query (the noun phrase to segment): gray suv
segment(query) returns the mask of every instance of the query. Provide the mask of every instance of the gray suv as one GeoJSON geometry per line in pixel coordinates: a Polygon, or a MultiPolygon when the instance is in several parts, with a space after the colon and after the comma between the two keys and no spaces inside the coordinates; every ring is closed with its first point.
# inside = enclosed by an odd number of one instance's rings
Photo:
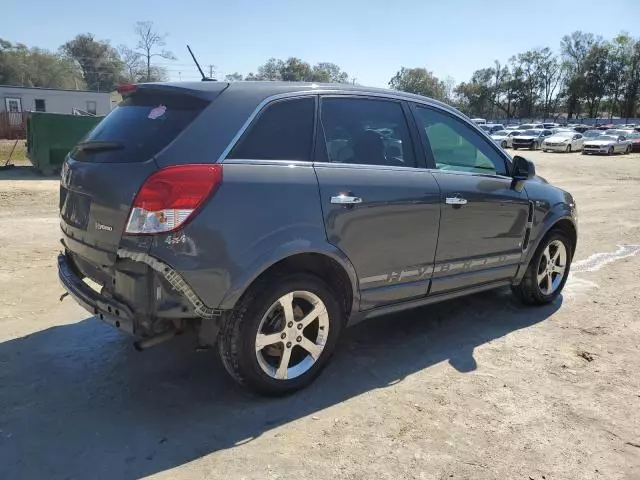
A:
{"type": "Polygon", "coordinates": [[[122,89],[123,102],[73,149],[61,171],[60,208],[63,250],[58,259],[59,279],[78,303],[104,321],[135,336],[137,349],[149,348],[187,330],[196,331],[200,347],[217,345],[224,366],[239,383],[264,394],[282,394],[308,386],[326,365],[345,326],[351,322],[508,285],[524,304],[539,305],[551,302],[560,294],[567,278],[577,239],[575,203],[571,195],[536,176],[532,162],[517,156],[512,159],[479,128],[453,108],[422,96],[356,86],[266,82],[133,84],[122,89]]]}

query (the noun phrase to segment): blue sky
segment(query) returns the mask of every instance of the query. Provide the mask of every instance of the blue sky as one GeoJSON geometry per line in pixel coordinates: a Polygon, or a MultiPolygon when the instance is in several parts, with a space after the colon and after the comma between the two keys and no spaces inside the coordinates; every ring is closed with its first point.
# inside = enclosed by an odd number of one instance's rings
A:
{"type": "Polygon", "coordinates": [[[237,71],[243,74],[253,71],[270,57],[283,58],[297,56],[310,63],[329,61],[338,64],[361,84],[383,87],[400,67],[425,67],[441,78],[451,76],[458,82],[467,80],[474,70],[490,65],[496,59],[504,63],[512,54],[539,46],[548,46],[557,51],[562,35],[580,29],[610,38],[622,30],[640,37],[640,0],[566,0],[544,1],[430,0],[325,0],[321,1],[235,0],[220,1],[204,0],[161,1],[133,0],[112,0],[91,5],[85,0],[2,0],[0,38],[53,50],[78,33],[90,32],[100,39],[109,39],[112,45],[135,44],[133,29],[136,20],[152,20],[159,30],[168,33],[167,46],[177,57],[176,62],[158,61],[169,70],[172,79],[195,79],[198,73],[189,58],[185,45],[189,42],[202,64],[216,64],[218,76],[237,71]]]}

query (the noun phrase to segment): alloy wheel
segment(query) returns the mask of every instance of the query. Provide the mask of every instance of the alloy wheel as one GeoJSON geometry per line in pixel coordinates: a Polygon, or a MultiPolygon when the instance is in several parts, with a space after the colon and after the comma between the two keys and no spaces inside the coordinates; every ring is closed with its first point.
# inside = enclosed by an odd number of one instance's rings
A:
{"type": "Polygon", "coordinates": [[[304,374],[317,362],[324,350],[329,335],[329,316],[325,305],[317,295],[307,291],[293,291],[282,296],[271,305],[260,322],[255,340],[255,348],[257,360],[263,372],[275,379],[282,380],[292,379],[304,374]]]}
{"type": "Polygon", "coordinates": [[[558,289],[563,279],[567,264],[567,251],[564,243],[559,240],[554,240],[547,245],[540,259],[537,272],[537,280],[540,291],[545,295],[551,295],[558,289]]]}

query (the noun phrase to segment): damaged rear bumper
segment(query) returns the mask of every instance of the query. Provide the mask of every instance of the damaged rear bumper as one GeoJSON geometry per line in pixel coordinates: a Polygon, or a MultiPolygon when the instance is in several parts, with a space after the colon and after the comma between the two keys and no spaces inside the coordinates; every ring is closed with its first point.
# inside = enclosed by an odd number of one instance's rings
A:
{"type": "Polygon", "coordinates": [[[91,313],[97,315],[102,320],[130,334],[134,334],[134,313],[127,305],[114,299],[108,298],[101,295],[84,282],[82,277],[75,269],[65,254],[58,255],[58,269],[59,279],[62,285],[65,289],[74,299],[77,303],[91,313]]]}
{"type": "Polygon", "coordinates": [[[60,281],[69,294],[84,308],[104,321],[119,329],[139,337],[148,338],[174,330],[181,320],[196,320],[217,318],[222,312],[207,306],[180,275],[169,266],[147,254],[118,249],[116,263],[110,267],[99,267],[81,258],[67,250],[58,256],[58,269],[60,281]],[[98,283],[101,287],[91,288],[94,282],[98,283]],[[85,282],[86,278],[92,282],[85,282]]]}

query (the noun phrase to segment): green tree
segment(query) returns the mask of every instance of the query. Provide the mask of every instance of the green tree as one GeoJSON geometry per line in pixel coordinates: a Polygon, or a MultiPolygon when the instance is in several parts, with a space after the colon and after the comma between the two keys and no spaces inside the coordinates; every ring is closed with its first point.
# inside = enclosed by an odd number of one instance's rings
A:
{"type": "Polygon", "coordinates": [[[621,34],[614,38],[612,42],[608,42],[606,45],[608,49],[607,82],[607,94],[609,98],[609,108],[610,118],[619,111],[619,100],[624,90],[625,83],[627,79],[627,70],[629,67],[629,45],[633,44],[632,38],[625,34],[621,34]]]}
{"type": "Polygon", "coordinates": [[[241,81],[243,80],[243,76],[240,73],[236,72],[234,73],[225,75],[225,81],[230,82],[237,81],[241,81]]]}
{"type": "Polygon", "coordinates": [[[389,80],[389,86],[393,89],[425,96],[444,101],[446,98],[446,87],[445,83],[432,74],[433,73],[423,68],[407,68],[403,67],[389,80]]]}
{"type": "Polygon", "coordinates": [[[608,72],[609,60],[609,50],[607,45],[600,44],[592,47],[584,61],[583,72],[584,77],[583,88],[583,95],[586,102],[589,113],[589,117],[593,118],[598,116],[599,107],[601,102],[607,91],[609,80],[608,72]]]}
{"type": "Polygon", "coordinates": [[[13,45],[10,41],[0,39],[0,84],[67,89],[84,88],[84,83],[78,70],[73,62],[61,56],[39,48],[30,49],[22,44],[13,45]]]}
{"type": "Polygon", "coordinates": [[[282,72],[284,68],[284,61],[274,58],[269,58],[265,64],[258,67],[257,74],[252,76],[251,80],[268,80],[273,81],[282,80],[282,72]]]}
{"type": "Polygon", "coordinates": [[[626,118],[637,116],[637,109],[639,101],[640,87],[640,39],[636,39],[629,47],[628,60],[628,66],[626,76],[624,89],[623,114],[626,118]]]}
{"type": "Polygon", "coordinates": [[[349,77],[347,73],[341,70],[339,66],[333,63],[327,62],[321,62],[313,66],[312,71],[312,81],[332,83],[349,83],[349,77]]]}
{"type": "Polygon", "coordinates": [[[549,48],[546,47],[537,51],[536,61],[537,63],[537,75],[539,80],[540,96],[542,103],[542,109],[545,120],[552,116],[557,106],[559,99],[558,93],[560,89],[564,75],[564,70],[561,63],[549,48]]]}
{"type": "Polygon", "coordinates": [[[153,22],[148,21],[136,22],[135,32],[138,39],[136,50],[141,56],[145,65],[145,75],[143,80],[147,82],[157,81],[164,79],[158,77],[166,77],[166,71],[161,68],[152,66],[152,58],[159,57],[164,59],[173,60],[177,59],[171,51],[160,49],[166,45],[165,40],[168,34],[160,34],[154,27],[153,22]]]}
{"type": "Polygon", "coordinates": [[[283,81],[297,82],[312,81],[312,70],[310,64],[298,58],[294,57],[290,57],[283,63],[281,71],[281,77],[283,81]]]}
{"type": "Polygon", "coordinates": [[[591,33],[587,33],[580,31],[575,31],[569,35],[565,35],[561,40],[560,49],[566,75],[564,89],[567,99],[567,110],[568,118],[580,113],[580,101],[584,96],[584,63],[592,47],[602,42],[600,38],[591,33]]]}
{"type": "Polygon", "coordinates": [[[60,47],[62,53],[69,59],[73,61],[79,66],[86,86],[89,90],[106,91],[113,91],[124,79],[124,66],[117,51],[106,41],[97,41],[91,33],[80,34],[60,47]]]}

